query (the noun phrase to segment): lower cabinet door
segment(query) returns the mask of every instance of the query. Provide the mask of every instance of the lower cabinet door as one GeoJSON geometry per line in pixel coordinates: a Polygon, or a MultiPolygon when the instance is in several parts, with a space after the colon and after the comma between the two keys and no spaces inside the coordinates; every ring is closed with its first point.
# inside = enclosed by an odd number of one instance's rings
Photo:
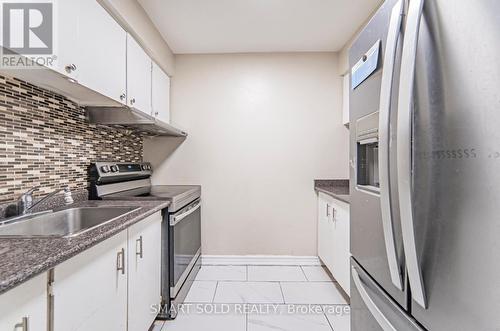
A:
{"type": "Polygon", "coordinates": [[[332,215],[332,205],[329,198],[325,195],[319,192],[318,205],[318,254],[321,260],[330,271],[332,272],[334,260],[334,231],[332,215]]]}
{"type": "Polygon", "coordinates": [[[161,227],[162,217],[160,213],[157,213],[140,222],[135,224],[128,229],[128,249],[129,253],[128,260],[129,270],[128,293],[128,331],[141,331],[148,330],[156,317],[160,302],[161,260],[161,227]]]}
{"type": "Polygon", "coordinates": [[[319,193],[318,200],[318,255],[335,279],[348,295],[350,295],[350,215],[349,204],[345,203],[323,193],[319,193]]]}
{"type": "Polygon", "coordinates": [[[46,291],[47,285],[47,277],[45,273],[36,277],[1,295],[0,296],[0,330],[13,331],[23,330],[36,331],[45,331],[47,328],[47,295],[46,291]]]}
{"type": "Polygon", "coordinates": [[[350,294],[350,227],[349,204],[335,200],[334,199],[332,204],[333,226],[333,240],[334,244],[333,253],[333,266],[331,272],[339,284],[349,296],[350,294]]]}
{"type": "Polygon", "coordinates": [[[124,231],[81,253],[56,267],[54,272],[53,295],[53,305],[54,309],[53,316],[54,331],[95,331],[99,330],[114,331],[126,331],[127,325],[127,231],[124,231]]]}

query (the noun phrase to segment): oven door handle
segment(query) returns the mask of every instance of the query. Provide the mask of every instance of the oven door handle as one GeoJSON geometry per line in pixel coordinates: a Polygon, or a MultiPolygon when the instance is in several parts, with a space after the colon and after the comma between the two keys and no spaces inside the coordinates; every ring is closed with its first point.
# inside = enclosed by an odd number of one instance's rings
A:
{"type": "Polygon", "coordinates": [[[176,225],[183,220],[193,213],[201,207],[201,200],[199,200],[196,205],[184,213],[183,213],[179,215],[171,216],[169,224],[171,225],[169,226],[174,226],[176,225]]]}

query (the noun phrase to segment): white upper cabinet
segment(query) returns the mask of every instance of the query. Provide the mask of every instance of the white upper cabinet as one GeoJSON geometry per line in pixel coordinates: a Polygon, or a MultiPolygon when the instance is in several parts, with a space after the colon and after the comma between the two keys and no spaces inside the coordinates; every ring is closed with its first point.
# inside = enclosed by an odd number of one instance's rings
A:
{"type": "Polygon", "coordinates": [[[349,127],[350,120],[349,117],[349,107],[350,85],[350,75],[351,74],[347,73],[343,76],[343,94],[342,101],[343,99],[342,114],[342,121],[343,125],[349,127]]]}
{"type": "Polygon", "coordinates": [[[166,123],[170,123],[170,77],[166,74],[163,71],[157,64],[153,62],[152,65],[152,104],[153,116],[157,118],[157,119],[166,123]]]}
{"type": "MultiPolygon", "coordinates": [[[[107,12],[100,4],[92,0],[79,0],[80,5],[78,12],[74,17],[78,16],[78,45],[72,46],[78,49],[78,57],[76,61],[74,70],[76,72],[79,83],[104,95],[118,102],[125,104],[126,100],[126,45],[127,33],[107,12]]],[[[68,65],[73,64],[68,61],[68,65]]]]}
{"type": "Polygon", "coordinates": [[[77,68],[78,64],[79,48],[74,46],[78,45],[78,25],[79,17],[75,13],[79,12],[80,2],[83,0],[67,0],[58,2],[57,7],[57,20],[59,27],[57,30],[58,36],[58,46],[56,51],[57,59],[55,67],[51,68],[64,75],[78,80],[78,70],[73,70],[77,68]]]}
{"type": "Polygon", "coordinates": [[[138,43],[96,0],[65,0],[59,1],[56,7],[57,25],[55,30],[57,33],[54,51],[54,62],[46,64],[46,70],[14,70],[7,68],[0,68],[0,73],[14,76],[63,95],[84,106],[93,106],[114,107],[125,105],[155,117],[164,122],[170,123],[169,101],[170,79],[158,65],[154,64],[143,48],[138,43]]]}
{"type": "Polygon", "coordinates": [[[13,331],[21,330],[38,331],[46,331],[47,319],[47,274],[45,273],[36,277],[1,295],[0,296],[0,330],[13,331]]]}
{"type": "Polygon", "coordinates": [[[152,114],[151,96],[152,72],[152,63],[151,59],[131,35],[127,35],[127,91],[128,105],[147,114],[152,114]]]}

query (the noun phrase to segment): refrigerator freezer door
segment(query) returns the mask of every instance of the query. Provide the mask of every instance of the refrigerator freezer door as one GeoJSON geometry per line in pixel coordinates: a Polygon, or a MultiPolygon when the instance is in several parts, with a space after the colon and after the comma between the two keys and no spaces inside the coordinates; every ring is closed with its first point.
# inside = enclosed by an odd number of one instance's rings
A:
{"type": "Polygon", "coordinates": [[[351,331],[422,331],[415,321],[408,315],[388,296],[383,291],[360,266],[353,258],[351,262],[351,331]]]}
{"type": "MultiPolygon", "coordinates": [[[[374,190],[370,191],[358,184],[361,173],[358,170],[358,165],[363,162],[359,152],[357,127],[352,127],[351,132],[350,159],[351,197],[351,253],[362,266],[376,281],[398,304],[406,309],[407,301],[402,245],[397,197],[397,192],[395,164],[395,148],[389,148],[389,160],[383,164],[389,167],[388,171],[391,175],[389,196],[384,196],[391,201],[384,200],[390,207],[391,218],[384,228],[382,215],[380,194],[374,190]],[[392,243],[385,239],[393,239],[392,243]]],[[[387,51],[394,52],[393,48],[387,46],[389,30],[393,9],[399,2],[395,0],[387,0],[380,8],[354,43],[350,51],[350,62],[353,66],[380,39],[381,58],[385,60],[387,51]]],[[[353,90],[350,91],[350,115],[351,123],[356,123],[379,110],[383,70],[392,70],[391,64],[387,64],[380,60],[380,68],[353,90]]],[[[385,103],[390,102],[390,109],[396,109],[398,84],[401,47],[401,38],[397,38],[394,62],[392,63],[396,69],[393,73],[392,95],[390,99],[384,99],[385,103]]],[[[385,133],[385,141],[394,141],[394,128],[396,111],[391,111],[388,119],[389,131],[385,133]]],[[[374,127],[378,130],[378,122],[374,127]]]]}
{"type": "Polygon", "coordinates": [[[427,310],[415,302],[411,307],[413,316],[427,329],[440,331],[467,330],[500,331],[500,259],[500,92],[500,2],[496,0],[459,1],[439,0],[425,0],[419,30],[413,94],[412,143],[412,209],[416,248],[427,302],[427,310]]]}

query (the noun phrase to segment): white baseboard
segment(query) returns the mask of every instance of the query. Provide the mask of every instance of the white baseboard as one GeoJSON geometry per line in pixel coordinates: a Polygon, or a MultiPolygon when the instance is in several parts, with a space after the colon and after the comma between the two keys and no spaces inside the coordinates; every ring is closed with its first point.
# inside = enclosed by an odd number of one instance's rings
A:
{"type": "Polygon", "coordinates": [[[202,255],[202,265],[267,265],[290,266],[300,265],[301,266],[318,266],[323,265],[317,256],[286,256],[264,255],[202,255]]]}

